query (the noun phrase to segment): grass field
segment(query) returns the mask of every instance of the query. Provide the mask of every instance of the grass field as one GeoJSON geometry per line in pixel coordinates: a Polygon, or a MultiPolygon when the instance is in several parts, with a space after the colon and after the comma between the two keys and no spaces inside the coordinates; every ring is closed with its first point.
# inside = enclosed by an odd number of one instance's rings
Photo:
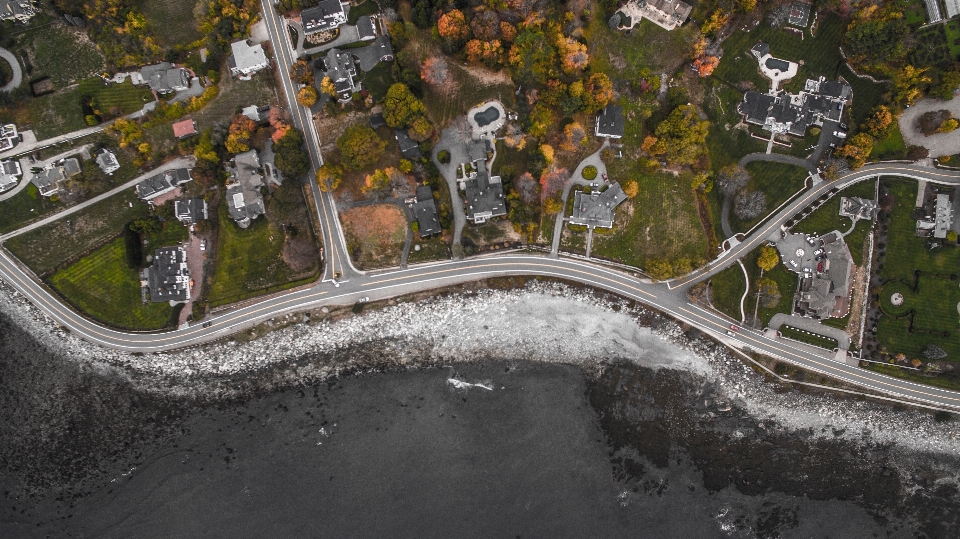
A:
{"type": "Polygon", "coordinates": [[[131,113],[140,110],[144,104],[153,101],[153,95],[148,89],[138,88],[128,79],[121,84],[106,84],[98,77],[92,77],[79,82],[79,91],[81,95],[95,97],[101,112],[112,112],[114,116],[131,113]]]}
{"type": "Polygon", "coordinates": [[[198,3],[198,0],[140,0],[136,3],[147,19],[148,25],[154,30],[153,35],[157,36],[162,45],[169,47],[179,44],[186,45],[204,37],[198,29],[194,11],[198,3]]]}
{"type": "MultiPolygon", "coordinates": [[[[592,254],[643,268],[652,259],[665,259],[672,262],[685,258],[696,266],[705,261],[707,254],[706,238],[697,213],[696,199],[687,176],[676,177],[666,174],[642,175],[635,169],[636,164],[633,160],[623,159],[608,163],[608,173],[612,181],[631,178],[639,182],[639,194],[634,199],[626,201],[617,208],[615,226],[611,234],[594,234],[592,254]]],[[[582,232],[574,236],[585,236],[582,232]]]]}
{"type": "Polygon", "coordinates": [[[0,203],[0,233],[6,233],[21,227],[25,224],[34,220],[39,216],[55,211],[64,205],[53,202],[48,198],[40,196],[37,188],[31,184],[13,197],[0,203]]]}
{"type": "MultiPolygon", "coordinates": [[[[739,264],[734,264],[711,278],[712,300],[714,307],[721,312],[737,320],[741,320],[740,301],[744,293],[745,283],[743,272],[739,264]]],[[[744,305],[745,309],[754,305],[749,301],[745,301],[744,305]]]]}
{"type": "Polygon", "coordinates": [[[890,131],[886,137],[876,142],[870,155],[871,160],[902,159],[906,157],[906,146],[896,119],[890,127],[890,131]]]}
{"type": "Polygon", "coordinates": [[[426,239],[420,239],[415,235],[408,257],[408,264],[415,264],[415,263],[450,259],[450,248],[445,238],[441,235],[426,239]],[[420,245],[420,251],[415,251],[414,246],[420,245]]]}
{"type": "Polygon", "coordinates": [[[50,77],[57,89],[94,75],[104,69],[104,59],[99,51],[82,30],[72,28],[59,21],[52,24],[30,29],[17,36],[17,48],[26,52],[33,67],[33,71],[25,71],[24,76],[25,81],[46,76],[50,77]]]}
{"type": "Polygon", "coordinates": [[[746,232],[784,202],[804,187],[804,181],[808,174],[806,170],[798,166],[786,164],[769,162],[754,162],[746,166],[751,175],[751,179],[747,186],[750,191],[763,191],[766,195],[766,210],[758,217],[748,220],[742,220],[731,209],[730,218],[730,225],[734,232],[746,232]]]}
{"type": "Polygon", "coordinates": [[[879,262],[878,268],[884,284],[880,292],[880,306],[883,313],[877,324],[877,338],[891,354],[904,353],[909,358],[921,357],[922,350],[929,344],[939,346],[949,354],[947,360],[960,361],[960,340],[957,308],[960,298],[957,276],[960,265],[960,249],[953,245],[930,250],[925,239],[915,237],[915,222],[912,216],[917,186],[917,182],[907,181],[883,182],[895,199],[891,213],[886,241],[884,259],[879,262]],[[904,294],[904,304],[898,308],[892,305],[890,297],[895,291],[904,294]]]}
{"type": "Polygon", "coordinates": [[[234,302],[261,294],[293,286],[298,284],[290,281],[291,271],[283,258],[284,232],[262,217],[255,219],[247,229],[240,229],[229,216],[225,204],[220,204],[218,214],[219,227],[216,266],[214,278],[209,297],[210,305],[216,306],[234,302]]]}
{"type": "Polygon", "coordinates": [[[87,127],[83,117],[80,101],[79,89],[75,87],[36,98],[31,98],[15,109],[0,109],[0,122],[7,123],[15,123],[21,131],[32,129],[40,140],[87,127]]]}
{"type": "Polygon", "coordinates": [[[173,310],[167,302],[142,304],[138,271],[126,265],[124,239],[118,238],[97,249],[76,262],[53,274],[49,280],[50,285],[79,310],[97,320],[114,327],[138,330],[159,329],[169,324],[173,310]]]}
{"type": "Polygon", "coordinates": [[[838,342],[834,339],[815,334],[786,325],[783,325],[778,329],[782,337],[794,340],[829,350],[835,350],[838,346],[838,342]]]}
{"type": "Polygon", "coordinates": [[[394,66],[394,62],[379,62],[375,68],[370,71],[365,73],[361,72],[359,79],[363,88],[370,92],[375,102],[379,103],[383,101],[389,88],[395,81],[392,74],[392,70],[394,66]]]}
{"type": "Polygon", "coordinates": [[[38,275],[44,275],[121,234],[123,226],[135,219],[149,216],[148,206],[137,199],[134,189],[129,189],[89,207],[80,212],[37,229],[10,239],[4,244],[8,249],[38,275]]]}
{"type": "MultiPolygon", "coordinates": [[[[804,218],[792,228],[793,232],[825,234],[835,230],[846,232],[853,222],[848,218],[839,216],[840,199],[845,196],[852,196],[872,199],[875,194],[876,181],[864,181],[841,191],[808,216],[804,218]]],[[[872,224],[871,221],[859,220],[853,232],[844,238],[849,248],[854,261],[857,265],[861,265],[863,256],[863,242],[872,224]]]]}

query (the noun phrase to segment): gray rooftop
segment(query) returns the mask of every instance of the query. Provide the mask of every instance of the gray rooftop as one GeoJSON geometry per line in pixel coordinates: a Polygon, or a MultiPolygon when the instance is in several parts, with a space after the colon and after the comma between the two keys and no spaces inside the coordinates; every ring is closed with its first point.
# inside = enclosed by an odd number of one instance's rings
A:
{"type": "Polygon", "coordinates": [[[419,144],[411,138],[409,136],[406,130],[402,129],[395,129],[395,136],[400,148],[403,157],[410,160],[417,160],[422,158],[422,153],[419,148],[419,144]]]}
{"type": "Polygon", "coordinates": [[[192,199],[180,200],[175,201],[175,215],[178,220],[187,224],[193,224],[208,218],[208,209],[207,202],[201,198],[190,198],[192,199]]]}
{"type": "Polygon", "coordinates": [[[140,69],[140,74],[144,80],[152,90],[162,94],[189,88],[189,75],[186,70],[180,67],[175,67],[172,63],[166,62],[145,66],[140,69]]]}
{"type": "Polygon", "coordinates": [[[416,201],[411,208],[416,218],[418,225],[418,230],[421,237],[430,236],[441,232],[438,213],[432,190],[429,186],[418,186],[416,192],[416,201]]]}
{"type": "Polygon", "coordinates": [[[501,216],[506,214],[506,209],[503,185],[499,176],[491,176],[487,170],[485,161],[478,161],[478,171],[472,173],[464,183],[465,187],[466,218],[477,223],[485,222],[489,218],[501,216]]]}
{"type": "Polygon", "coordinates": [[[595,135],[599,136],[615,138],[620,138],[624,135],[625,123],[622,106],[614,105],[607,105],[596,118],[595,135]]]}
{"type": "Polygon", "coordinates": [[[347,21],[345,12],[339,0],[322,0],[316,7],[305,9],[301,12],[301,22],[307,35],[323,31],[335,29],[347,21]]]}
{"type": "Polygon", "coordinates": [[[66,179],[60,166],[53,166],[44,169],[39,173],[34,175],[31,181],[38,189],[41,195],[48,196],[56,192],[59,188],[59,182],[66,179]]]}
{"type": "Polygon", "coordinates": [[[261,44],[255,44],[251,45],[247,40],[241,40],[231,44],[233,65],[237,70],[244,71],[255,69],[267,63],[267,59],[261,44]]]}
{"type": "Polygon", "coordinates": [[[111,174],[115,171],[120,168],[120,166],[115,155],[111,151],[104,149],[96,156],[96,162],[103,172],[107,174],[111,174]]]}
{"type": "Polygon", "coordinates": [[[155,249],[152,264],[146,271],[146,280],[150,293],[151,302],[165,302],[170,301],[181,302],[190,300],[190,276],[186,258],[186,252],[181,246],[155,249]]]}
{"type": "Polygon", "coordinates": [[[587,194],[582,191],[575,191],[573,212],[569,222],[573,224],[592,227],[612,228],[615,217],[615,208],[627,198],[620,185],[615,182],[602,192],[595,192],[587,194]]]}
{"type": "Polygon", "coordinates": [[[143,180],[136,185],[137,197],[143,200],[150,200],[158,196],[168,192],[179,186],[192,180],[188,169],[184,168],[168,170],[143,180]]]}
{"type": "Polygon", "coordinates": [[[370,16],[364,15],[357,18],[356,26],[359,36],[362,41],[373,40],[376,36],[376,32],[373,20],[370,16]]]}
{"type": "Polygon", "coordinates": [[[260,173],[260,161],[256,150],[251,150],[234,156],[232,167],[228,168],[230,175],[227,185],[226,199],[228,211],[233,219],[243,228],[249,226],[251,220],[265,213],[265,208],[260,190],[263,183],[263,178],[260,173]]]}

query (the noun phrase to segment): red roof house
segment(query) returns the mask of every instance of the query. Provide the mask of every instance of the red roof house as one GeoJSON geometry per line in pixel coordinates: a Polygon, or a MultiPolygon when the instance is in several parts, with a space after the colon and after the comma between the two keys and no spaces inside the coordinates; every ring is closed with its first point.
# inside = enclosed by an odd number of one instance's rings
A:
{"type": "Polygon", "coordinates": [[[188,119],[173,124],[172,126],[175,137],[179,139],[182,138],[198,134],[196,120],[188,119]]]}

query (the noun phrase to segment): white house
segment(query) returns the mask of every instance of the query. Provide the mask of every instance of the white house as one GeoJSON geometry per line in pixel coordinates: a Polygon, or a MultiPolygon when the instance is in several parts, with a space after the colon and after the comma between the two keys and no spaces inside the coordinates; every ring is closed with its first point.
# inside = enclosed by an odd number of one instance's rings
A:
{"type": "Polygon", "coordinates": [[[248,75],[268,67],[269,63],[262,46],[258,44],[251,45],[247,40],[241,40],[231,44],[232,54],[229,58],[229,64],[231,71],[234,76],[248,75]]]}

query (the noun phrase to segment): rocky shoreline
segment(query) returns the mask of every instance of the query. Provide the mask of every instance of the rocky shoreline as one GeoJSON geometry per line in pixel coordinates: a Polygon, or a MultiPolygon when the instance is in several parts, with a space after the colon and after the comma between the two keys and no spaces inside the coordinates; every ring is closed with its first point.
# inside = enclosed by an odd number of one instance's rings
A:
{"type": "MultiPolygon", "coordinates": [[[[950,507],[958,503],[960,428],[957,421],[939,422],[928,412],[823,393],[806,393],[771,383],[717,343],[633,302],[558,283],[532,280],[522,287],[508,290],[476,289],[391,305],[353,317],[291,315],[273,323],[286,326],[244,343],[237,339],[170,353],[128,354],[98,348],[62,330],[4,283],[0,290],[0,347],[8,357],[0,372],[3,416],[0,455],[9,509],[3,517],[8,522],[43,513],[39,505],[64,503],[87,495],[111,477],[137,463],[161,444],[177,438],[183,418],[212,407],[222,409],[255,397],[330,382],[342,377],[492,362],[557,363],[577,366],[586,376],[588,395],[610,444],[613,473],[639,490],[680,455],[702,474],[704,487],[712,492],[732,488],[748,496],[778,494],[855,502],[877,518],[894,518],[933,537],[960,527],[950,507]]],[[[730,524],[731,529],[757,529],[758,523],[730,524]]],[[[790,526],[790,518],[779,517],[778,526],[790,526]]]]}

